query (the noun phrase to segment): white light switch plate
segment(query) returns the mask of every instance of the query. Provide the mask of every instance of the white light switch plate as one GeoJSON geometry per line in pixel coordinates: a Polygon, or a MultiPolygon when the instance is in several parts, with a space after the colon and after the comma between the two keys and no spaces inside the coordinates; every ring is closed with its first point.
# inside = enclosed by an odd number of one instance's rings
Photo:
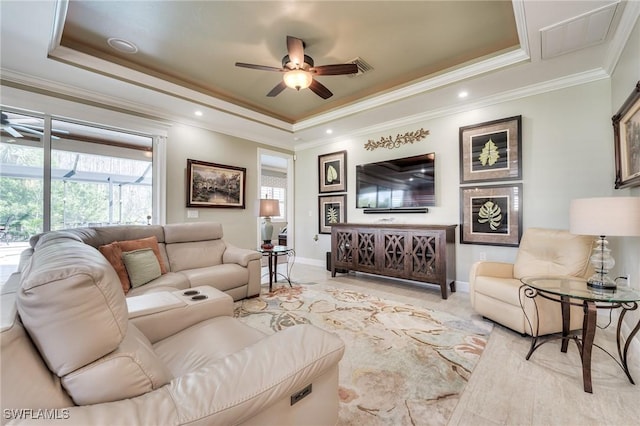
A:
{"type": "Polygon", "coordinates": [[[197,210],[187,210],[187,217],[190,218],[198,218],[199,215],[197,210]]]}

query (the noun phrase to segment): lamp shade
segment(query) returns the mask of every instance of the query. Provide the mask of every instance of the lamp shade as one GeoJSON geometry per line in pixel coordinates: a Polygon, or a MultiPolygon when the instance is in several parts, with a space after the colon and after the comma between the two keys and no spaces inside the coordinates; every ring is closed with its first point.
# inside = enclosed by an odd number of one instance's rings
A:
{"type": "Polygon", "coordinates": [[[259,216],[264,217],[272,217],[280,215],[279,206],[279,201],[276,199],[260,199],[259,216]]]}
{"type": "Polygon", "coordinates": [[[574,234],[600,236],[640,236],[640,197],[603,197],[597,198],[573,199],[570,205],[570,232],[574,234]]]}
{"type": "Polygon", "coordinates": [[[311,84],[313,79],[311,73],[300,69],[299,69],[286,72],[283,77],[283,80],[288,87],[298,90],[308,88],[311,84]]]}

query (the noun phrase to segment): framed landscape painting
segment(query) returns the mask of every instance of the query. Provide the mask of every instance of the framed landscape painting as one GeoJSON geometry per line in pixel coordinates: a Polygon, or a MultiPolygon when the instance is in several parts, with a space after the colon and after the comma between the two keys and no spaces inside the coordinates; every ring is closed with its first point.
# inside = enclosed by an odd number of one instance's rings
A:
{"type": "Polygon", "coordinates": [[[522,233],[522,184],[499,185],[468,187],[461,188],[461,213],[460,242],[467,244],[480,244],[518,247],[522,233]]]}
{"type": "Polygon", "coordinates": [[[507,180],[521,180],[521,115],[459,128],[460,158],[460,184],[481,182],[507,180]]]}
{"type": "Polygon", "coordinates": [[[346,191],[346,168],[347,150],[318,156],[319,188],[319,193],[343,192],[346,191]]]}
{"type": "Polygon", "coordinates": [[[346,222],[346,194],[341,195],[325,196],[318,196],[319,212],[319,234],[331,234],[331,225],[333,224],[346,222]]]}
{"type": "Polygon", "coordinates": [[[614,130],[615,156],[616,169],[615,188],[618,189],[636,186],[640,186],[640,82],[639,80],[634,89],[621,108],[612,118],[614,130]]]}
{"type": "Polygon", "coordinates": [[[234,208],[245,208],[245,192],[246,168],[230,166],[188,159],[187,162],[187,196],[186,207],[211,207],[234,208]]]}

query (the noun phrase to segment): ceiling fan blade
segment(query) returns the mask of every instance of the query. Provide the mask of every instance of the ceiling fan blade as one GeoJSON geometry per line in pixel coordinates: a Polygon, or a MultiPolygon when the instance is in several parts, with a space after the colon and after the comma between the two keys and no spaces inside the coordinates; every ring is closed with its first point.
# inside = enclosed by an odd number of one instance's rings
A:
{"type": "Polygon", "coordinates": [[[44,133],[40,131],[32,129],[33,128],[23,126],[21,125],[13,125],[12,127],[23,132],[34,134],[40,136],[44,136],[44,133]]]}
{"type": "Polygon", "coordinates": [[[358,68],[356,64],[349,63],[347,64],[342,64],[326,65],[314,67],[308,70],[318,75],[337,75],[354,74],[358,72],[358,68]]]}
{"type": "Polygon", "coordinates": [[[311,90],[319,96],[324,99],[328,99],[329,98],[333,95],[331,91],[322,84],[316,80],[314,79],[309,87],[310,91],[311,90]]]}
{"type": "Polygon", "coordinates": [[[290,36],[287,36],[287,45],[288,53],[290,61],[300,67],[304,64],[304,47],[303,42],[301,39],[290,36]]]}
{"type": "MultiPolygon", "coordinates": [[[[38,131],[29,127],[27,127],[20,125],[13,125],[14,128],[26,133],[29,133],[43,138],[44,134],[42,131],[38,131]]],[[[54,139],[57,140],[61,138],[52,134],[50,139],[54,139]]],[[[62,134],[69,134],[69,132],[67,131],[58,131],[62,134]]]]}
{"type": "Polygon", "coordinates": [[[19,138],[23,137],[22,134],[21,134],[11,127],[12,126],[6,125],[8,126],[3,126],[2,129],[3,130],[10,134],[12,137],[19,138]]]}
{"type": "Polygon", "coordinates": [[[280,68],[268,66],[252,64],[236,62],[235,66],[247,68],[252,69],[268,71],[283,72],[287,71],[281,68],[280,68]]]}
{"type": "MultiPolygon", "coordinates": [[[[45,130],[43,126],[39,126],[26,124],[13,124],[14,127],[22,129],[26,131],[26,129],[31,129],[40,132],[37,134],[43,134],[41,133],[45,130]]],[[[70,131],[59,129],[54,129],[56,128],[50,130],[53,133],[68,135],[70,134],[70,131]]]]}
{"type": "Polygon", "coordinates": [[[269,97],[274,97],[278,95],[280,93],[287,87],[283,80],[281,82],[272,89],[267,95],[269,97]]]}

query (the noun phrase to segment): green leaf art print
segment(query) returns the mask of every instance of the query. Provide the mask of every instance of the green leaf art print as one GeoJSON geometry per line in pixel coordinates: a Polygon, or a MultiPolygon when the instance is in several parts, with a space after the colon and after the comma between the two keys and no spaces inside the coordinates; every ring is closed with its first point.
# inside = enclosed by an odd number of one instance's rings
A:
{"type": "Polygon", "coordinates": [[[481,207],[478,214],[478,223],[484,224],[488,222],[490,227],[494,231],[498,229],[502,220],[502,214],[501,209],[498,205],[491,201],[486,201],[481,207]]]}
{"type": "Polygon", "coordinates": [[[332,207],[328,207],[326,211],[326,218],[328,223],[338,223],[339,215],[338,211],[336,208],[332,207]]]}
{"type": "Polygon", "coordinates": [[[338,176],[338,172],[336,170],[332,165],[327,166],[326,178],[326,182],[330,184],[334,182],[338,176]]]}
{"type": "Polygon", "coordinates": [[[486,144],[485,144],[479,157],[480,162],[484,166],[488,165],[491,166],[497,162],[500,157],[499,153],[498,148],[495,144],[492,139],[489,139],[486,144]]]}

